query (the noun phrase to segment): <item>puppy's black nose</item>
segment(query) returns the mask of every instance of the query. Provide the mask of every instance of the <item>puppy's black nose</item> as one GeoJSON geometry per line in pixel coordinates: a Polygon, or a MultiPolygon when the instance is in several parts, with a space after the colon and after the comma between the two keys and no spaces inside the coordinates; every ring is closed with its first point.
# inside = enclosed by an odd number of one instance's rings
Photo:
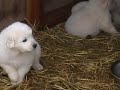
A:
{"type": "Polygon", "coordinates": [[[33,44],[33,47],[36,48],[37,46],[37,44],[33,44]]]}

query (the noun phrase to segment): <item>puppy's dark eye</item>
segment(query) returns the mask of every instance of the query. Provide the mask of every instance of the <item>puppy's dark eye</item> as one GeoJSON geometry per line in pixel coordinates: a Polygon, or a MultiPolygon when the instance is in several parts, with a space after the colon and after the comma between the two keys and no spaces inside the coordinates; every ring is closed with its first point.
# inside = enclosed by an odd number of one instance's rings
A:
{"type": "Polygon", "coordinates": [[[28,40],[26,39],[25,39],[21,42],[26,42],[28,40]]]}

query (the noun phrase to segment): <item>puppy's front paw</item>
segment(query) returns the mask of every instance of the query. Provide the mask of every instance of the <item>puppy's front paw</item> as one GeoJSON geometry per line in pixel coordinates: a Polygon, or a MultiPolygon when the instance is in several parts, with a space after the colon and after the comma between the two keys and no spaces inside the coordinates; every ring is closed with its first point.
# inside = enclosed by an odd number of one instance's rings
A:
{"type": "Polygon", "coordinates": [[[10,77],[11,84],[13,85],[17,85],[18,79],[18,75],[13,75],[11,74],[12,77],[10,77]]]}
{"type": "Polygon", "coordinates": [[[16,82],[11,82],[12,85],[18,85],[18,83],[16,82]]]}
{"type": "Polygon", "coordinates": [[[19,75],[19,79],[18,77],[16,82],[15,78],[14,80],[11,80],[11,84],[14,85],[18,85],[23,82],[23,77],[22,79],[19,75]]]}
{"type": "Polygon", "coordinates": [[[40,64],[36,64],[38,65],[35,65],[34,64],[33,69],[38,70],[43,70],[43,66],[40,64]]]}
{"type": "Polygon", "coordinates": [[[12,85],[18,85],[22,82],[21,81],[17,81],[15,82],[11,82],[12,85]]]}

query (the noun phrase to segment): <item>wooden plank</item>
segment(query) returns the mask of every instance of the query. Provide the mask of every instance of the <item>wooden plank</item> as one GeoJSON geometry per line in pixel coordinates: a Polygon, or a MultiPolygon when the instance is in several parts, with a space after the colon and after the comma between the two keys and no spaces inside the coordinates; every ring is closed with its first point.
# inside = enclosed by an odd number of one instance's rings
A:
{"type": "Polygon", "coordinates": [[[44,13],[43,8],[43,4],[42,0],[27,0],[27,9],[26,13],[27,15],[26,16],[28,21],[32,24],[40,25],[43,26],[45,24],[44,19],[44,13]]]}

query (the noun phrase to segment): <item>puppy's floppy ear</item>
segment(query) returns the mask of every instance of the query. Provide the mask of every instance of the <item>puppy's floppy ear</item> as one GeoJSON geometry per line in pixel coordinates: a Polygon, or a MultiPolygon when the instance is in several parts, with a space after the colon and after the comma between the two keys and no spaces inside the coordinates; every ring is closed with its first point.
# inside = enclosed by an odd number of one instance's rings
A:
{"type": "Polygon", "coordinates": [[[11,48],[15,47],[15,41],[13,37],[12,37],[8,38],[8,39],[6,44],[8,48],[11,48]]]}

